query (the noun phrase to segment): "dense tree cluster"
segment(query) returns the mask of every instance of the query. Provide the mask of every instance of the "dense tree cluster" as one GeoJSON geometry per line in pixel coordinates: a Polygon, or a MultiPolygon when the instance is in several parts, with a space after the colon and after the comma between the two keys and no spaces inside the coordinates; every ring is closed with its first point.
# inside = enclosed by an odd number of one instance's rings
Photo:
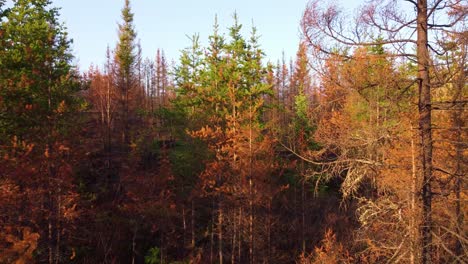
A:
{"type": "Polygon", "coordinates": [[[368,1],[353,20],[338,7],[313,0],[307,5],[301,21],[302,37],[295,60],[268,62],[255,26],[246,37],[236,15],[224,34],[216,19],[205,47],[197,34],[191,37],[192,45],[181,52],[179,60],[170,64],[162,49],[156,52],[154,59],[143,58],[129,0],[125,0],[115,48],[107,47],[105,64],[80,73],[73,65],[68,36],[49,0],[14,0],[10,7],[0,0],[0,263],[389,263],[465,263],[467,259],[466,199],[467,85],[467,4],[460,0],[368,1]]]}

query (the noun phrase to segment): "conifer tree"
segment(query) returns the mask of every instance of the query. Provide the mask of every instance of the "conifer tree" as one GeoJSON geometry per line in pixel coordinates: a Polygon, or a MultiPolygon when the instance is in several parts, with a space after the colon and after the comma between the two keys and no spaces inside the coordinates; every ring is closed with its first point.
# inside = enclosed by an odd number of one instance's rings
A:
{"type": "MultiPolygon", "coordinates": [[[[12,157],[1,161],[10,169],[1,176],[22,191],[18,199],[19,206],[16,210],[9,210],[7,218],[2,218],[1,227],[11,226],[19,232],[23,227],[40,235],[39,243],[47,249],[40,253],[42,257],[46,257],[51,264],[60,257],[65,221],[63,216],[66,198],[71,192],[68,187],[70,184],[66,154],[71,149],[69,136],[72,131],[72,118],[79,105],[75,95],[81,86],[75,69],[72,63],[71,44],[64,26],[58,20],[58,9],[50,7],[51,1],[45,0],[16,0],[8,11],[1,13],[0,20],[0,154],[12,157]],[[29,154],[28,159],[17,159],[13,153],[27,147],[29,154]]],[[[25,262],[33,261],[28,257],[25,262]]]]}
{"type": "Polygon", "coordinates": [[[133,23],[134,15],[131,10],[130,2],[129,0],[125,0],[125,5],[121,12],[122,14],[122,24],[118,25],[119,30],[118,34],[119,40],[116,47],[115,56],[117,69],[116,74],[117,84],[120,94],[120,108],[122,127],[122,143],[125,150],[130,141],[129,134],[130,127],[129,126],[130,104],[131,96],[134,91],[137,84],[136,67],[137,60],[136,47],[136,32],[133,23]]]}
{"type": "Polygon", "coordinates": [[[265,205],[268,194],[258,192],[256,184],[264,182],[266,176],[271,170],[271,160],[265,159],[259,160],[258,156],[267,157],[271,154],[271,142],[267,136],[261,134],[262,130],[261,120],[265,95],[272,94],[270,85],[265,83],[267,70],[262,64],[263,53],[259,46],[255,28],[253,28],[251,38],[247,41],[241,34],[242,25],[238,23],[237,16],[234,16],[234,23],[229,29],[229,38],[226,42],[224,37],[218,33],[218,26],[215,22],[214,32],[210,37],[209,46],[203,54],[196,41],[191,51],[183,53],[181,64],[176,74],[178,78],[178,97],[175,103],[188,109],[188,117],[198,119],[197,126],[192,126],[188,134],[205,142],[215,154],[215,158],[207,164],[204,172],[200,175],[201,185],[205,192],[217,200],[218,261],[223,262],[224,250],[229,244],[225,237],[233,236],[235,243],[231,241],[231,261],[243,259],[240,255],[234,255],[234,249],[247,245],[249,249],[248,259],[255,263],[255,241],[260,241],[254,236],[255,218],[255,210],[263,200],[265,205]],[[242,214],[248,217],[246,223],[230,226],[226,224],[241,221],[242,214]],[[248,228],[243,230],[240,225],[248,228]],[[247,202],[245,206],[241,201],[247,202]]]}
{"type": "Polygon", "coordinates": [[[43,139],[44,135],[50,132],[49,127],[43,125],[57,120],[58,116],[56,110],[62,105],[72,106],[74,101],[73,94],[79,87],[76,73],[71,63],[72,57],[70,50],[70,41],[63,25],[58,22],[58,8],[49,8],[50,2],[45,0],[37,1],[18,0],[4,18],[0,16],[2,37],[0,52],[0,81],[2,89],[0,91],[0,106],[1,110],[0,119],[0,131],[3,135],[0,140],[9,141],[13,135],[29,140],[43,139]]]}

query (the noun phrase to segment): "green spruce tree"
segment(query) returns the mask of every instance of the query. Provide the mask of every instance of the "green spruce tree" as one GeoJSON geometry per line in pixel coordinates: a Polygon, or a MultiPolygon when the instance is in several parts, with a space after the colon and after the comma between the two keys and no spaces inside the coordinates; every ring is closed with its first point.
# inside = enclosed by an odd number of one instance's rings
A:
{"type": "Polygon", "coordinates": [[[125,5],[122,11],[122,24],[118,25],[119,30],[118,34],[119,38],[115,53],[115,58],[117,70],[116,73],[117,86],[120,94],[120,111],[122,144],[123,149],[127,149],[130,142],[130,138],[129,133],[130,129],[129,116],[131,113],[130,102],[132,94],[137,83],[136,66],[137,59],[136,48],[136,32],[133,24],[134,14],[132,13],[129,0],[125,0],[125,5]]]}
{"type": "Polygon", "coordinates": [[[4,12],[0,20],[0,85],[0,142],[4,144],[10,141],[13,136],[32,142],[46,142],[44,139],[52,135],[51,130],[61,129],[66,125],[64,118],[69,116],[68,112],[73,110],[76,100],[73,95],[80,87],[77,76],[77,72],[72,64],[73,57],[70,51],[71,40],[69,40],[64,26],[58,20],[58,9],[49,7],[51,2],[46,0],[17,0],[8,12],[4,12]]]}

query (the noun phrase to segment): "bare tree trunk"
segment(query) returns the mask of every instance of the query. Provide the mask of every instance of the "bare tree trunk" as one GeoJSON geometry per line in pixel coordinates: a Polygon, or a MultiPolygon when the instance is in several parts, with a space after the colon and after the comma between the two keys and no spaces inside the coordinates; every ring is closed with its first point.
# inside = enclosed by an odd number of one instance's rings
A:
{"type": "Polygon", "coordinates": [[[223,211],[221,202],[219,202],[218,205],[218,241],[219,239],[218,247],[219,259],[219,263],[222,264],[223,262],[223,232],[222,228],[223,222],[223,211]]]}
{"type": "Polygon", "coordinates": [[[186,233],[187,228],[186,221],[185,210],[185,206],[186,205],[182,204],[182,212],[183,228],[183,239],[182,244],[183,252],[185,255],[186,241],[186,237],[187,231],[186,233]]]}
{"type": "MultiPolygon", "coordinates": [[[[47,196],[46,200],[48,203],[47,207],[48,219],[48,254],[49,254],[48,258],[49,264],[54,264],[54,247],[53,249],[54,243],[53,239],[54,229],[54,220],[56,221],[58,219],[54,219],[54,216],[57,216],[57,211],[55,210],[54,191],[55,190],[54,185],[54,181],[56,180],[56,176],[55,169],[53,165],[51,160],[51,156],[53,151],[51,147],[51,144],[47,144],[46,150],[47,156],[47,167],[48,171],[47,176],[47,196]]],[[[55,231],[58,232],[58,230],[55,225],[55,231]]]]}
{"type": "Polygon", "coordinates": [[[268,252],[267,263],[270,263],[271,259],[271,205],[272,207],[271,201],[271,197],[268,203],[268,217],[267,230],[268,248],[268,252]]]}
{"type": "Polygon", "coordinates": [[[238,258],[239,262],[241,262],[242,244],[242,205],[239,209],[239,218],[238,227],[239,231],[238,246],[238,258]]]}
{"type": "Polygon", "coordinates": [[[61,209],[60,211],[61,205],[61,186],[59,182],[58,185],[57,201],[56,220],[56,241],[55,256],[56,256],[55,260],[55,264],[59,264],[60,248],[60,242],[61,238],[60,231],[60,221],[61,209]]]}
{"type": "Polygon", "coordinates": [[[137,44],[137,63],[138,77],[137,84],[138,86],[136,90],[140,93],[135,99],[140,106],[143,102],[142,100],[144,97],[144,93],[142,83],[142,62],[142,50],[140,42],[140,40],[137,44]]]}
{"type": "Polygon", "coordinates": [[[301,224],[302,228],[301,236],[302,240],[302,252],[304,255],[306,251],[305,234],[305,189],[305,180],[302,180],[301,192],[302,208],[301,212],[302,214],[301,224]]]}
{"type": "MultiPolygon", "coordinates": [[[[463,183],[464,171],[462,167],[463,160],[464,156],[462,142],[464,142],[462,136],[462,127],[464,127],[464,120],[462,116],[463,110],[461,109],[454,112],[452,118],[455,125],[457,129],[456,132],[456,152],[455,159],[456,157],[455,183],[456,209],[455,207],[456,223],[456,229],[455,231],[457,235],[454,253],[458,258],[456,262],[462,264],[463,253],[464,255],[461,239],[464,235],[464,213],[462,210],[462,204],[461,206],[462,199],[461,195],[463,183]]],[[[460,100],[466,83],[466,71],[462,68],[460,71],[460,75],[456,81],[457,90],[453,100],[454,101],[460,100]]],[[[463,58],[461,65],[465,65],[465,61],[463,58]]],[[[466,50],[463,48],[462,52],[466,55],[466,50]]]]}
{"type": "Polygon", "coordinates": [[[156,80],[155,82],[156,77],[154,76],[155,74],[154,70],[152,68],[151,73],[151,77],[150,94],[150,105],[151,113],[154,113],[154,106],[155,84],[156,80]]]}
{"type": "Polygon", "coordinates": [[[432,263],[431,257],[432,249],[432,191],[431,187],[433,170],[432,163],[432,141],[431,118],[431,99],[429,73],[428,30],[427,0],[418,0],[417,7],[417,54],[418,68],[419,90],[419,127],[421,138],[421,158],[423,178],[422,187],[422,200],[423,206],[421,235],[422,241],[422,264],[432,263]]]}
{"type": "Polygon", "coordinates": [[[457,137],[456,158],[457,162],[456,169],[456,180],[455,184],[456,204],[456,233],[457,235],[455,247],[455,254],[458,258],[456,262],[461,264],[463,256],[464,255],[462,246],[461,239],[464,235],[464,214],[461,208],[461,203],[462,199],[461,197],[463,174],[461,164],[463,160],[463,149],[460,143],[463,142],[461,136],[461,129],[463,120],[461,119],[460,112],[456,117],[456,122],[458,127],[457,132],[457,137]]]}
{"type": "Polygon", "coordinates": [[[212,205],[211,222],[211,226],[210,243],[210,263],[213,263],[214,247],[214,225],[215,217],[214,219],[215,213],[215,205],[213,197],[212,199],[212,205]]]}
{"type": "Polygon", "coordinates": [[[137,228],[135,227],[132,239],[132,264],[135,264],[135,258],[136,246],[136,242],[137,228]]]}
{"type": "MultiPolygon", "coordinates": [[[[58,263],[58,257],[59,245],[58,245],[60,237],[58,225],[58,208],[55,208],[55,204],[54,199],[55,199],[53,191],[49,190],[48,192],[48,196],[47,200],[49,201],[48,212],[49,210],[48,223],[48,244],[49,264],[58,263]],[[55,233],[55,242],[54,239],[54,231],[55,233]],[[55,245],[55,251],[53,250],[55,245]]],[[[49,188],[53,188],[49,182],[49,188]]],[[[58,198],[57,201],[58,203],[58,198]]]]}
{"type": "MultiPolygon", "coordinates": [[[[53,234],[53,228],[52,217],[51,208],[49,208],[48,227],[48,252],[49,256],[48,257],[49,264],[53,264],[53,246],[52,242],[53,234]]],[[[49,196],[48,198],[50,204],[51,196],[52,196],[51,191],[49,191],[49,192],[49,196]]],[[[50,206],[52,205],[48,205],[50,206]]]]}
{"type": "Polygon", "coordinates": [[[251,178],[249,181],[250,202],[249,200],[249,203],[250,210],[249,221],[249,251],[250,263],[253,264],[254,262],[254,253],[253,255],[254,249],[254,245],[253,226],[253,216],[254,212],[253,207],[253,199],[252,188],[253,183],[251,178]]]}
{"type": "Polygon", "coordinates": [[[428,36],[428,25],[427,0],[418,0],[417,5],[417,53],[418,69],[419,91],[419,127],[421,139],[421,151],[422,179],[422,222],[421,231],[422,253],[422,264],[432,263],[431,255],[432,251],[432,191],[431,187],[433,179],[432,176],[433,171],[432,160],[432,141],[431,118],[431,95],[430,90],[429,67],[428,36]]]}
{"type": "Polygon", "coordinates": [[[163,51],[161,56],[162,72],[162,92],[161,90],[162,96],[162,106],[164,107],[166,104],[166,95],[167,91],[166,90],[168,83],[167,69],[167,65],[164,53],[164,51],[163,51]]]}
{"type": "MultiPolygon", "coordinates": [[[[416,258],[418,250],[417,244],[418,245],[417,231],[416,220],[417,214],[416,210],[417,182],[416,159],[416,153],[414,143],[413,135],[411,135],[411,143],[412,165],[412,176],[410,196],[410,207],[411,211],[410,226],[410,242],[411,246],[410,251],[410,264],[416,264],[416,258]]],[[[411,126],[411,132],[413,129],[411,126]]]]}
{"type": "Polygon", "coordinates": [[[192,252],[194,251],[195,247],[195,212],[194,201],[192,198],[191,205],[191,246],[192,252]]]}
{"type": "Polygon", "coordinates": [[[111,143],[111,96],[110,77],[108,72],[107,81],[106,104],[106,140],[107,140],[105,149],[106,155],[106,167],[109,171],[110,167],[111,159],[111,150],[112,152],[111,143]]]}
{"type": "Polygon", "coordinates": [[[236,212],[237,211],[233,210],[233,237],[232,242],[231,259],[231,264],[234,264],[235,262],[235,257],[236,239],[236,231],[237,233],[236,224],[236,212]]]}
{"type": "Polygon", "coordinates": [[[162,85],[162,67],[161,52],[158,48],[157,52],[156,65],[156,88],[157,106],[159,110],[161,106],[161,98],[160,94],[162,85]]]}

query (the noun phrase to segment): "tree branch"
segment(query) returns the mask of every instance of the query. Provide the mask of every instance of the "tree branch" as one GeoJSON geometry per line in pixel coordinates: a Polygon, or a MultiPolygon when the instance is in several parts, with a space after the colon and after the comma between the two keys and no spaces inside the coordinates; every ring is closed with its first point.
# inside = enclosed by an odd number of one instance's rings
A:
{"type": "Polygon", "coordinates": [[[350,159],[340,160],[321,162],[315,161],[309,158],[303,156],[298,153],[292,149],[281,142],[280,143],[282,147],[283,147],[302,160],[315,165],[328,165],[344,163],[349,163],[353,162],[370,165],[377,166],[382,166],[383,164],[379,162],[370,160],[356,159],[350,159]]]}

